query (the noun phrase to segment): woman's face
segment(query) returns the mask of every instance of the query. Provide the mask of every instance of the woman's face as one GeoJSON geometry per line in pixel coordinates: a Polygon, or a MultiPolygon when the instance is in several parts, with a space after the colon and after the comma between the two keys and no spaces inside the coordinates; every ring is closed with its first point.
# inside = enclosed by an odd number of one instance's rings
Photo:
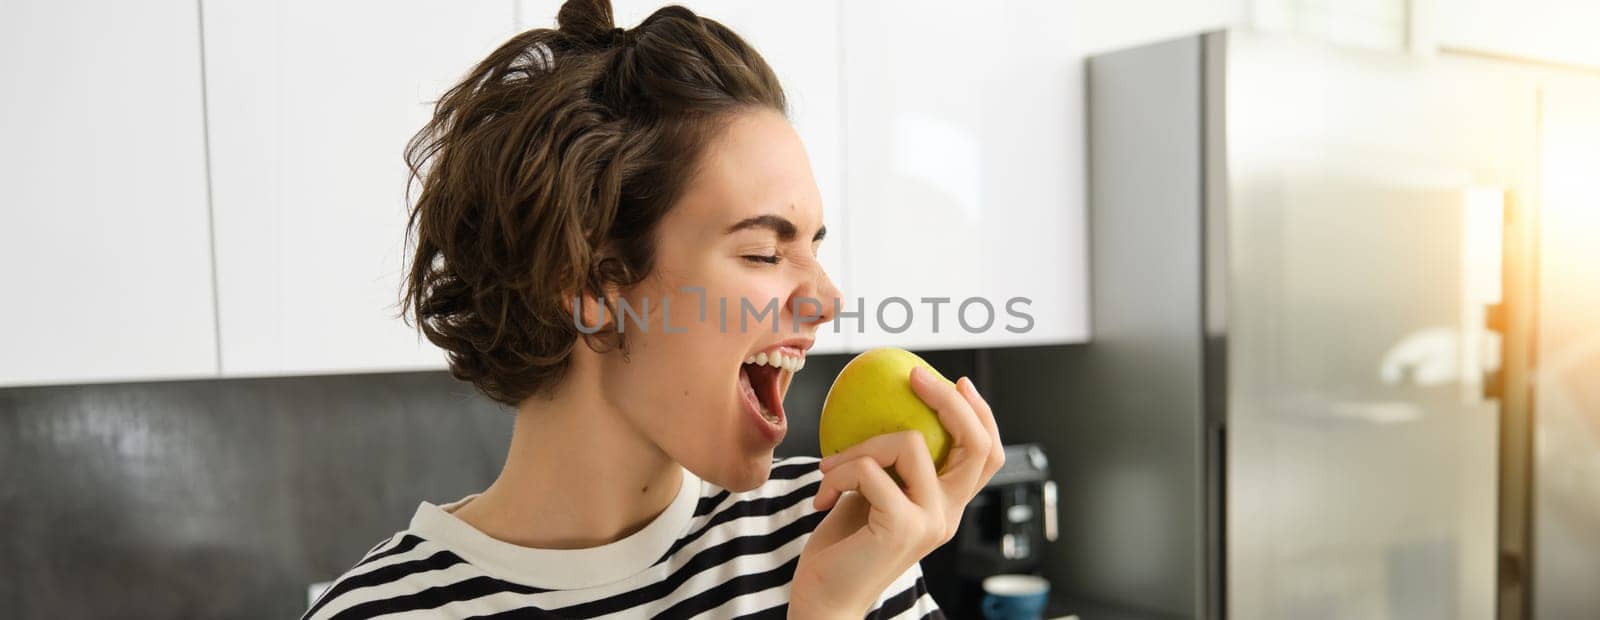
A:
{"type": "Polygon", "coordinates": [[[824,232],[820,195],[800,138],[783,115],[765,110],[740,114],[703,154],[703,165],[681,199],[657,224],[654,272],[623,297],[637,311],[648,301],[650,319],[643,331],[631,317],[623,317],[629,348],[626,362],[618,351],[607,352],[601,361],[607,397],[646,436],[670,456],[702,478],[731,490],[759,487],[768,477],[773,451],[788,427],[782,399],[819,326],[832,318],[838,292],[816,258],[824,232]],[[747,364],[753,358],[766,364],[747,364]]]}

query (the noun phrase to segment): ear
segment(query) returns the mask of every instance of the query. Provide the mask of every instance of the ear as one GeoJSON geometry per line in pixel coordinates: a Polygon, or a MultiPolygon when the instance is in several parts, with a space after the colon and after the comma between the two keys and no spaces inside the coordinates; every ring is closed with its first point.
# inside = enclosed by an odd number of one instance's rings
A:
{"type": "Polygon", "coordinates": [[[583,331],[595,333],[614,324],[615,318],[602,302],[601,298],[583,291],[575,291],[563,296],[561,303],[570,315],[574,315],[578,327],[583,331]],[[579,309],[574,310],[575,302],[579,309]]]}
{"type": "Polygon", "coordinates": [[[573,306],[575,301],[578,306],[576,320],[581,321],[580,326],[590,332],[597,332],[599,328],[610,328],[616,324],[616,316],[613,311],[616,306],[616,300],[621,292],[615,284],[605,284],[605,297],[595,296],[594,292],[578,290],[569,292],[562,297],[562,306],[569,313],[574,313],[573,306]],[[610,300],[612,308],[606,308],[605,300],[610,300]]]}
{"type": "Polygon", "coordinates": [[[566,283],[575,288],[562,296],[561,303],[568,313],[575,318],[575,323],[581,333],[592,334],[600,333],[601,329],[614,329],[617,323],[613,310],[617,308],[616,300],[620,292],[617,285],[598,275],[597,270],[610,259],[606,250],[596,251],[595,261],[582,276],[576,276],[571,265],[562,274],[575,277],[562,278],[566,283]],[[598,281],[600,290],[596,291],[587,286],[594,281],[598,281]],[[579,306],[575,312],[574,305],[579,306]]]}

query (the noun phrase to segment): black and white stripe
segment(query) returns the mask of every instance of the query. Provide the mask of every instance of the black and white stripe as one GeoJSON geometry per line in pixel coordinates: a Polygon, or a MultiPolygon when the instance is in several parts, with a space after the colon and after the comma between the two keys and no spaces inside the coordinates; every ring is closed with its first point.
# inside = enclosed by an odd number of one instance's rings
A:
{"type": "MultiPolygon", "coordinates": [[[[384,617],[523,618],[779,618],[786,613],[789,586],[804,543],[825,515],[810,508],[822,478],[815,458],[776,460],[767,484],[750,492],[734,493],[706,484],[683,534],[648,569],[612,583],[580,589],[550,589],[510,580],[516,575],[492,575],[465,559],[462,554],[413,531],[402,531],[373,547],[360,561],[331,585],[306,612],[304,619],[344,619],[384,617]]],[[[914,566],[892,584],[867,617],[874,620],[944,618],[928,592],[919,567],[914,566]]]]}

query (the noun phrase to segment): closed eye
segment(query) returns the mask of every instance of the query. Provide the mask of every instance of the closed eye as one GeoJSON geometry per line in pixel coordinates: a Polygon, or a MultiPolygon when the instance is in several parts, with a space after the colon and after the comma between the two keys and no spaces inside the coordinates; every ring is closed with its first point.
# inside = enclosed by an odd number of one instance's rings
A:
{"type": "Polygon", "coordinates": [[[768,264],[778,264],[781,260],[779,256],[775,255],[745,255],[741,257],[750,262],[768,264]]]}

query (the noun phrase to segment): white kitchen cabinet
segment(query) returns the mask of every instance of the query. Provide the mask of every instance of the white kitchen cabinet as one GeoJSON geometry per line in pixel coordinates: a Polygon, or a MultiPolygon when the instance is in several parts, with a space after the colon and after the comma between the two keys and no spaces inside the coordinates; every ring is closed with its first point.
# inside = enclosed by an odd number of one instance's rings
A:
{"type": "Polygon", "coordinates": [[[407,140],[430,119],[432,102],[515,31],[515,3],[369,0],[331,3],[297,0],[282,2],[203,2],[215,229],[221,371],[226,376],[444,368],[442,353],[396,317],[403,264],[407,171],[401,157],[407,140]]]}
{"type": "MultiPolygon", "coordinates": [[[[821,247],[820,257],[827,272],[839,283],[847,262],[843,225],[842,102],[839,77],[840,62],[839,9],[837,2],[752,2],[736,0],[692,0],[675,2],[727,26],[753,46],[779,77],[789,104],[790,119],[807,150],[824,209],[824,224],[830,232],[821,247]]],[[[555,15],[561,3],[556,0],[522,0],[519,12],[521,28],[556,28],[555,15]]],[[[630,30],[666,3],[655,0],[614,0],[615,23],[630,30]]],[[[813,353],[834,353],[846,350],[845,336],[825,329],[818,334],[813,353]]]]}
{"type": "Polygon", "coordinates": [[[1600,46],[1595,46],[1595,26],[1600,23],[1600,2],[1567,0],[1454,0],[1450,2],[1433,3],[1434,10],[1425,12],[1422,22],[1433,30],[1427,33],[1439,47],[1458,51],[1481,52],[1507,57],[1547,61],[1577,67],[1600,67],[1600,46]]]}
{"type": "Polygon", "coordinates": [[[0,386],[207,376],[217,371],[206,189],[206,170],[198,11],[194,1],[174,0],[131,3],[27,0],[0,3],[0,142],[0,187],[0,259],[8,273],[0,309],[0,386]]]}
{"type": "Polygon", "coordinates": [[[965,2],[883,1],[842,4],[844,127],[844,243],[849,263],[841,284],[849,305],[862,298],[865,316],[840,323],[846,333],[863,324],[864,333],[849,336],[851,350],[886,345],[933,349],[1080,342],[1088,339],[1081,54],[1062,35],[1074,9],[1067,3],[1008,3],[1003,10],[965,2]],[[1031,317],[1033,324],[1006,311],[1012,298],[1028,298],[1010,308],[1031,317]],[[985,300],[993,311],[993,323],[986,328],[985,300]],[[965,327],[956,314],[967,303],[965,327]],[[948,298],[950,302],[923,302],[923,298],[948,298]]]}

